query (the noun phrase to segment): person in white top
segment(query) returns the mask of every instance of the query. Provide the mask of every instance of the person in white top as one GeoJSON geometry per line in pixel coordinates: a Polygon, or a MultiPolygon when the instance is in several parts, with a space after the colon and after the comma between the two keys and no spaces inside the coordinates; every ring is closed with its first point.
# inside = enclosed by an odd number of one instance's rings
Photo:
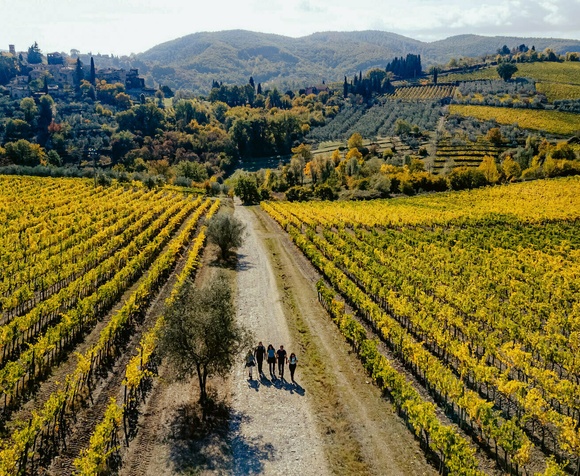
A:
{"type": "Polygon", "coordinates": [[[255,365],[255,360],[254,353],[250,349],[246,357],[246,365],[245,365],[249,370],[249,379],[252,380],[253,376],[253,368],[255,365]]]}
{"type": "Polygon", "coordinates": [[[289,363],[289,367],[291,376],[291,380],[294,384],[295,383],[294,376],[298,360],[295,354],[296,353],[291,353],[289,359],[288,358],[289,363]]]}

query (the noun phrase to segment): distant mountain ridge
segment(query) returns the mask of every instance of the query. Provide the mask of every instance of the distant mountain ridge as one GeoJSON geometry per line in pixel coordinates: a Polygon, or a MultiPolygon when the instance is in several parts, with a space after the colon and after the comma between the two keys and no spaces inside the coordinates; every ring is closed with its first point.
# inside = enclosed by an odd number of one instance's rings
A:
{"type": "Polygon", "coordinates": [[[240,30],[196,33],[158,45],[136,57],[154,81],[175,88],[193,89],[197,92],[207,92],[214,80],[235,84],[244,84],[252,75],[256,82],[277,84],[281,88],[287,87],[295,89],[323,82],[342,81],[345,75],[350,76],[374,67],[384,68],[394,57],[410,54],[421,54],[424,66],[435,63],[445,63],[451,59],[466,56],[475,57],[494,53],[505,44],[511,48],[520,44],[533,45],[539,51],[549,48],[560,54],[569,51],[580,51],[580,41],[564,39],[513,37],[490,37],[475,35],[460,35],[432,42],[424,42],[393,33],[378,31],[336,32],[321,32],[298,38],[240,30]]]}

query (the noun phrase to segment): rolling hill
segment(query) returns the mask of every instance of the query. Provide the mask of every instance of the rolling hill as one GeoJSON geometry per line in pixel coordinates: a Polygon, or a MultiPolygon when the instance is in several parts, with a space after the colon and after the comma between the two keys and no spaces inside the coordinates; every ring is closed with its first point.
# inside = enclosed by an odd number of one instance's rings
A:
{"type": "Polygon", "coordinates": [[[298,38],[239,30],[196,33],[155,46],[137,57],[143,71],[155,81],[176,88],[193,89],[198,92],[207,92],[213,80],[242,84],[252,75],[257,83],[276,83],[279,87],[298,88],[322,82],[341,81],[345,75],[349,76],[374,67],[385,67],[387,62],[395,57],[410,53],[422,55],[424,66],[435,63],[446,62],[452,57],[479,56],[494,52],[504,44],[512,47],[520,44],[533,45],[540,51],[548,47],[559,53],[570,51],[580,51],[580,41],[546,38],[488,37],[473,35],[461,35],[429,43],[416,40],[392,33],[377,31],[343,32],[322,32],[298,38]]]}

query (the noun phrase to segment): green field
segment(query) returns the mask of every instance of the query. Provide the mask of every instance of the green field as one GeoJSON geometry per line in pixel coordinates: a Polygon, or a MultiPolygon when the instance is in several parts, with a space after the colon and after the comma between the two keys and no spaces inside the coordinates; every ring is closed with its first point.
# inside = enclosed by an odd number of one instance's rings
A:
{"type": "MultiPolygon", "coordinates": [[[[564,99],[575,99],[580,98],[580,62],[566,62],[562,63],[548,62],[537,62],[535,63],[521,63],[517,64],[518,72],[515,73],[514,77],[528,78],[533,79],[537,82],[537,87],[538,91],[546,94],[549,101],[564,99]]],[[[465,81],[483,79],[499,79],[495,66],[471,73],[461,74],[453,74],[445,77],[445,81],[465,81]]]]}
{"type": "Polygon", "coordinates": [[[580,85],[568,84],[552,82],[538,82],[536,86],[537,91],[545,95],[550,102],[557,100],[572,99],[576,99],[580,98],[580,85]]]}
{"type": "Polygon", "coordinates": [[[580,115],[569,113],[551,110],[518,109],[486,106],[451,105],[449,112],[452,114],[458,114],[464,116],[468,116],[483,120],[495,119],[498,123],[505,124],[512,124],[517,123],[520,128],[527,129],[537,130],[557,134],[568,135],[573,134],[580,130],[580,115]]]}

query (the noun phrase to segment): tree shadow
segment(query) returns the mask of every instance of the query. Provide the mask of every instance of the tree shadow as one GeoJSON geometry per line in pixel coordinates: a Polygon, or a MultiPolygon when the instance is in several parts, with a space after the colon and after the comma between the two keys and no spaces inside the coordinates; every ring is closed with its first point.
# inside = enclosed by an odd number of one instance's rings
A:
{"type": "Polygon", "coordinates": [[[243,475],[264,473],[264,461],[271,460],[274,456],[274,446],[270,443],[264,442],[260,436],[252,437],[242,434],[241,429],[242,424],[250,421],[251,417],[246,414],[233,411],[227,403],[216,400],[215,396],[211,396],[204,410],[198,402],[183,404],[178,408],[169,424],[170,432],[166,442],[170,447],[170,458],[173,464],[173,470],[177,473],[196,474],[207,471],[219,474],[230,474],[243,475]]]}
{"type": "Polygon", "coordinates": [[[169,424],[170,432],[167,443],[170,447],[170,458],[173,463],[176,472],[188,472],[211,471],[220,473],[229,471],[231,467],[231,452],[228,437],[229,431],[230,409],[226,402],[216,401],[210,397],[209,401],[204,410],[199,403],[189,403],[181,405],[174,414],[169,424]]]}
{"type": "Polygon", "coordinates": [[[212,267],[230,270],[237,270],[239,263],[236,255],[234,254],[225,259],[216,258],[209,263],[209,266],[212,267]]]}
{"type": "Polygon", "coordinates": [[[230,438],[233,455],[234,463],[231,474],[238,475],[247,475],[260,474],[264,472],[264,462],[275,458],[275,450],[273,446],[270,442],[264,442],[262,436],[251,437],[243,434],[241,430],[241,425],[251,420],[250,416],[244,413],[237,412],[233,412],[231,416],[230,425],[230,438]]]}

